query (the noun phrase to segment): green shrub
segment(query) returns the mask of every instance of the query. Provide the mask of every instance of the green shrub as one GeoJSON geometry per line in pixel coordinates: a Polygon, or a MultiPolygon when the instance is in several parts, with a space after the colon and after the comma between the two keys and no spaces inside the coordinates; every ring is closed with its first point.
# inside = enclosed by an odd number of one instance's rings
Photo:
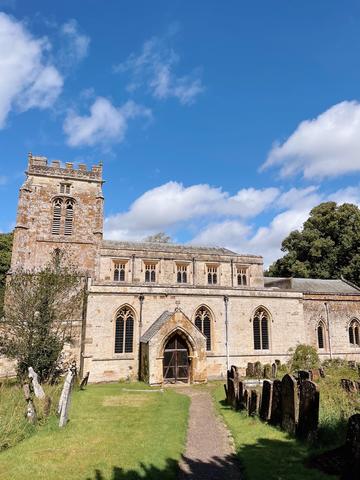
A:
{"type": "Polygon", "coordinates": [[[314,368],[320,367],[320,360],[316,348],[312,346],[305,344],[299,344],[296,348],[289,361],[289,366],[291,371],[300,370],[308,370],[314,368]]]}

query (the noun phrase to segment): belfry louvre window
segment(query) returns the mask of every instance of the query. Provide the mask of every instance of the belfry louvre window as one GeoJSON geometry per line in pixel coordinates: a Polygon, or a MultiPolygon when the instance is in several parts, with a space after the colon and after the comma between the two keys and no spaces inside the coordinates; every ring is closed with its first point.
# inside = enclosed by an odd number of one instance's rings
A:
{"type": "Polygon", "coordinates": [[[240,286],[246,286],[248,283],[247,277],[248,269],[245,267],[237,266],[237,285],[240,286]]]}
{"type": "Polygon", "coordinates": [[[145,282],[155,283],[156,279],[156,264],[152,263],[145,263],[145,282]]]}
{"type": "Polygon", "coordinates": [[[195,325],[203,334],[206,338],[206,349],[207,351],[211,350],[211,315],[209,311],[206,307],[201,307],[196,311],[195,318],[195,325]]]}
{"type": "Polygon", "coordinates": [[[177,264],[177,283],[187,283],[187,265],[183,265],[179,264],[178,266],[177,264]]]}
{"type": "Polygon", "coordinates": [[[52,234],[55,235],[59,235],[60,233],[61,223],[62,207],[62,203],[63,203],[61,199],[55,199],[53,203],[53,211],[52,230],[52,234]]]}
{"type": "Polygon", "coordinates": [[[210,285],[214,285],[218,284],[218,267],[216,266],[208,265],[207,268],[207,272],[208,284],[210,285]]]}
{"type": "Polygon", "coordinates": [[[269,349],[269,333],[268,331],[269,327],[268,323],[269,323],[268,313],[262,308],[258,308],[254,314],[253,323],[254,350],[265,350],[269,349]]]}
{"type": "Polygon", "coordinates": [[[318,348],[321,349],[323,349],[325,345],[324,342],[324,331],[325,331],[323,322],[319,322],[318,326],[317,327],[318,348]]]}
{"type": "Polygon", "coordinates": [[[360,324],[358,320],[354,319],[355,320],[352,320],[349,326],[349,343],[355,346],[360,346],[360,324]]]}
{"type": "Polygon", "coordinates": [[[69,184],[62,183],[61,185],[60,183],[60,193],[65,194],[70,194],[70,189],[71,185],[69,184]]]}
{"type": "Polygon", "coordinates": [[[73,231],[73,227],[74,209],[73,210],[74,202],[71,200],[67,200],[66,204],[65,213],[65,221],[64,234],[67,235],[72,235],[73,231]]]}
{"type": "Polygon", "coordinates": [[[114,265],[114,281],[118,281],[122,282],[125,281],[125,267],[126,267],[125,263],[121,263],[115,262],[114,265]]]}
{"type": "Polygon", "coordinates": [[[115,353],[132,353],[133,351],[134,320],[134,315],[132,310],[128,307],[122,307],[119,312],[116,319],[115,328],[115,353]]]}

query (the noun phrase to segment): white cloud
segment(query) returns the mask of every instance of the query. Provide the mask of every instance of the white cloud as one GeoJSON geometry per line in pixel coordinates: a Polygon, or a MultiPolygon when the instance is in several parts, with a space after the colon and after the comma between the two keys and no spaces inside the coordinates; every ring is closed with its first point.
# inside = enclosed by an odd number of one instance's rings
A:
{"type": "Polygon", "coordinates": [[[90,39],[86,34],[80,33],[77,21],[75,19],[71,19],[61,26],[60,31],[66,43],[63,45],[62,56],[63,61],[67,64],[76,63],[80,61],[86,57],[89,49],[90,39]]]}
{"type": "Polygon", "coordinates": [[[43,109],[51,107],[61,92],[63,85],[63,78],[57,69],[47,61],[46,57],[51,47],[47,39],[43,38],[36,38],[26,29],[25,25],[8,15],[0,12],[0,128],[4,127],[8,115],[13,108],[23,111],[36,107],[43,109]]]}
{"type": "Polygon", "coordinates": [[[328,196],[328,200],[330,201],[334,201],[339,204],[348,203],[356,204],[356,205],[360,206],[360,187],[359,185],[355,187],[351,186],[341,189],[328,196]]]}
{"type": "Polygon", "coordinates": [[[131,54],[126,61],[116,66],[114,70],[121,73],[130,72],[131,77],[131,81],[128,86],[128,91],[133,91],[143,85],[146,86],[154,97],[160,99],[177,98],[181,104],[186,105],[193,103],[198,95],[203,92],[204,88],[197,69],[186,75],[180,76],[175,73],[175,68],[179,61],[179,57],[171,48],[167,47],[165,41],[162,39],[154,37],[144,43],[141,53],[139,55],[131,54]]]}
{"type": "Polygon", "coordinates": [[[272,148],[262,169],[274,166],[280,168],[280,174],[284,177],[302,172],[304,177],[310,179],[315,177],[319,178],[335,176],[352,172],[360,171],[360,104],[355,101],[345,101],[333,106],[314,119],[301,122],[292,135],[284,142],[276,145],[272,148]]]}
{"type": "Polygon", "coordinates": [[[280,193],[277,188],[258,190],[252,188],[239,190],[236,195],[231,196],[220,188],[212,187],[206,184],[202,184],[185,187],[179,182],[169,182],[161,186],[148,191],[138,198],[130,207],[129,211],[112,216],[106,219],[105,224],[106,233],[108,238],[115,239],[130,238],[133,231],[135,238],[142,237],[148,234],[169,228],[177,224],[191,221],[196,219],[229,217],[248,218],[257,215],[270,206],[280,193]]]}
{"type": "Polygon", "coordinates": [[[63,126],[64,131],[67,136],[67,143],[71,146],[75,147],[82,146],[92,146],[96,144],[113,143],[118,143],[122,142],[128,127],[129,120],[140,116],[145,117],[151,117],[151,111],[146,108],[131,101],[129,101],[120,107],[115,107],[108,99],[101,97],[97,97],[91,106],[89,115],[80,116],[74,111],[69,111],[63,126]]]}

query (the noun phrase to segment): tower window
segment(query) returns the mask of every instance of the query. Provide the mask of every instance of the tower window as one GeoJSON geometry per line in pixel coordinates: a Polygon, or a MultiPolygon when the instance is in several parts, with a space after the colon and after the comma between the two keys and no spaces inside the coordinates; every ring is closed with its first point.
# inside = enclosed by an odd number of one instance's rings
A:
{"type": "Polygon", "coordinates": [[[207,351],[211,350],[211,315],[209,311],[206,307],[201,307],[196,311],[195,318],[195,325],[203,334],[206,338],[206,349],[207,351]]]}
{"type": "Polygon", "coordinates": [[[134,315],[132,310],[128,307],[122,307],[119,312],[116,319],[115,328],[115,347],[114,349],[115,353],[132,353],[133,351],[134,320],[134,315]]]}
{"type": "Polygon", "coordinates": [[[125,281],[125,266],[127,266],[123,263],[119,263],[115,262],[114,265],[114,281],[118,281],[123,282],[125,281]]]}
{"type": "Polygon", "coordinates": [[[254,350],[268,350],[269,348],[268,314],[263,308],[258,308],[254,314],[253,323],[253,328],[254,350]]]}
{"type": "Polygon", "coordinates": [[[70,194],[71,185],[66,183],[61,183],[60,186],[60,193],[65,194],[70,194]]]}
{"type": "Polygon", "coordinates": [[[240,286],[246,286],[248,283],[248,269],[247,267],[237,266],[237,285],[240,286]]]}
{"type": "Polygon", "coordinates": [[[74,212],[73,208],[74,202],[71,200],[67,200],[66,204],[65,217],[65,221],[64,234],[67,235],[72,235],[73,231],[73,222],[74,212]]]}
{"type": "Polygon", "coordinates": [[[53,213],[52,230],[52,234],[55,235],[59,235],[60,233],[61,223],[62,207],[62,203],[63,203],[61,199],[55,199],[53,203],[53,213]]]}
{"type": "Polygon", "coordinates": [[[214,285],[218,284],[218,268],[217,266],[209,265],[207,267],[207,274],[208,284],[210,285],[214,285]]]}
{"type": "Polygon", "coordinates": [[[188,266],[186,265],[177,264],[177,283],[187,283],[187,279],[188,275],[187,272],[188,266]]]}
{"type": "Polygon", "coordinates": [[[156,264],[152,263],[145,263],[145,282],[154,283],[156,282],[156,264]]]}

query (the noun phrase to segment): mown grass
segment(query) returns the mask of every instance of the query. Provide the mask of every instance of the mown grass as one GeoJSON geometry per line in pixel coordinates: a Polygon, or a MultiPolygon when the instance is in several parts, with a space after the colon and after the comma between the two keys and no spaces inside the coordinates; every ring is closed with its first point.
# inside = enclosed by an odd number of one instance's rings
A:
{"type": "Polygon", "coordinates": [[[306,468],[304,463],[312,451],[310,446],[297,441],[281,430],[270,426],[255,417],[250,417],[244,412],[235,411],[226,405],[223,386],[218,386],[214,391],[214,397],[217,408],[231,432],[234,439],[237,454],[244,471],[244,478],[250,480],[291,480],[319,480],[334,479],[335,477],[326,475],[316,470],[306,468]]]}
{"type": "Polygon", "coordinates": [[[170,389],[163,392],[137,392],[138,389],[151,389],[142,384],[109,384],[105,385],[89,385],[85,391],[74,392],[70,414],[70,421],[64,429],[58,429],[57,419],[53,418],[33,435],[12,448],[0,453],[0,480],[18,480],[26,478],[33,478],[38,480],[77,479],[105,480],[116,479],[141,479],[172,480],[176,479],[177,463],[185,446],[189,401],[188,397],[181,395],[170,389]]]}

